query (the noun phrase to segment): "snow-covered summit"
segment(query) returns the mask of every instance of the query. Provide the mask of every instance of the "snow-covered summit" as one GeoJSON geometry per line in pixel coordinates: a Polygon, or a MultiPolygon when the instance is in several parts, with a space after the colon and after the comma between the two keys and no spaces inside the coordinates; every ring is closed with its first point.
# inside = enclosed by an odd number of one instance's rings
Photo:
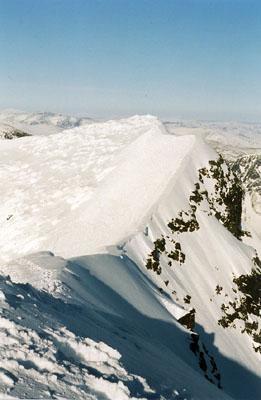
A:
{"type": "Polygon", "coordinates": [[[164,195],[175,183],[176,176],[180,173],[184,161],[189,155],[194,145],[195,138],[190,136],[179,138],[162,134],[155,125],[154,129],[139,137],[120,153],[118,159],[109,175],[105,178],[94,192],[88,201],[84,202],[77,209],[73,210],[69,218],[64,221],[63,226],[58,228],[63,232],[62,237],[59,233],[53,239],[54,251],[67,257],[72,256],[105,252],[107,247],[114,246],[118,243],[123,241],[143,228],[164,195]],[[73,244],[69,248],[65,244],[69,242],[73,244]],[[80,237],[85,237],[85,242],[80,241],[80,237]],[[72,237],[77,240],[72,243],[72,237]]]}
{"type": "MultiPolygon", "coordinates": [[[[80,204],[92,202],[101,183],[113,168],[116,173],[122,166],[126,165],[127,171],[135,186],[136,174],[140,174],[139,185],[142,185],[142,159],[147,160],[154,169],[157,162],[157,149],[152,142],[162,136],[167,149],[168,137],[161,134],[164,130],[160,122],[154,117],[149,116],[141,117],[137,116],[129,119],[97,123],[72,129],[65,134],[61,133],[49,136],[36,136],[25,138],[18,142],[14,141],[1,141],[1,172],[0,191],[2,195],[2,201],[0,207],[0,217],[2,225],[0,236],[2,247],[0,258],[6,260],[34,251],[52,249],[62,230],[64,235],[67,227],[80,204]],[[118,154],[141,135],[154,152],[146,156],[147,149],[136,146],[137,154],[134,146],[131,155],[133,159],[128,161],[128,150],[125,155],[118,154]],[[130,162],[134,163],[136,170],[132,172],[130,162]]],[[[86,204],[80,212],[87,215],[86,204]]],[[[129,177],[121,175],[122,184],[129,177]]],[[[77,216],[78,221],[82,220],[82,216],[77,216]]],[[[93,209],[88,215],[92,218],[93,209]]],[[[169,139],[175,143],[174,138],[169,139]]],[[[161,175],[163,170],[161,165],[161,175]]]]}

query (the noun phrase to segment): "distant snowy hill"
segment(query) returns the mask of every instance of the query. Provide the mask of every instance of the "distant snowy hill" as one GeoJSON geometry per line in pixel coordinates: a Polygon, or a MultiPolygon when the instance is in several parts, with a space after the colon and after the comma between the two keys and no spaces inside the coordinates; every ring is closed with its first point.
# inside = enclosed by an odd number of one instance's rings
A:
{"type": "Polygon", "coordinates": [[[64,115],[59,113],[45,112],[35,112],[31,113],[15,110],[10,110],[9,109],[0,111],[0,139],[6,129],[3,125],[7,125],[13,129],[22,131],[28,134],[35,135],[47,135],[60,132],[65,129],[72,128],[78,126],[84,125],[93,121],[89,118],[83,118],[64,115]]]}
{"type": "Polygon", "coordinates": [[[169,122],[165,123],[167,131],[176,135],[193,134],[201,137],[217,151],[223,155],[227,159],[234,160],[239,156],[247,154],[261,154],[261,124],[230,122],[223,122],[185,121],[177,121],[175,122],[169,122]]]}
{"type": "Polygon", "coordinates": [[[25,132],[10,125],[6,124],[0,123],[0,140],[2,139],[6,139],[10,140],[11,139],[15,139],[27,136],[32,136],[26,132],[25,132]]]}
{"type": "MultiPolygon", "coordinates": [[[[126,119],[81,125],[57,134],[1,141],[0,264],[0,393],[16,398],[125,400],[129,399],[192,400],[226,399],[257,400],[261,391],[260,360],[260,274],[261,262],[255,249],[245,243],[247,226],[242,223],[244,191],[233,171],[250,177],[244,187],[252,191],[255,183],[256,158],[230,165],[206,143],[206,133],[202,127],[185,127],[165,125],[153,116],[137,116],[126,119]]],[[[256,247],[260,245],[258,233],[255,238],[256,247]]],[[[226,155],[230,145],[226,139],[226,155]]]]}

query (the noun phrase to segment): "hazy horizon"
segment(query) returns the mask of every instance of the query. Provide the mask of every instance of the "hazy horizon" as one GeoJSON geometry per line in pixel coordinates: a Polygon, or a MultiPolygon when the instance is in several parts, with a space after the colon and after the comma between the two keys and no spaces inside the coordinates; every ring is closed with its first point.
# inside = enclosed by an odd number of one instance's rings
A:
{"type": "Polygon", "coordinates": [[[189,120],[261,122],[261,57],[259,44],[261,39],[261,3],[256,0],[244,1],[216,0],[158,1],[134,0],[130,1],[58,0],[36,2],[32,0],[0,0],[0,50],[3,58],[0,67],[0,109],[11,108],[29,111],[48,111],[74,115],[85,115],[98,119],[119,118],[137,114],[153,114],[164,120],[182,119],[189,120]]]}

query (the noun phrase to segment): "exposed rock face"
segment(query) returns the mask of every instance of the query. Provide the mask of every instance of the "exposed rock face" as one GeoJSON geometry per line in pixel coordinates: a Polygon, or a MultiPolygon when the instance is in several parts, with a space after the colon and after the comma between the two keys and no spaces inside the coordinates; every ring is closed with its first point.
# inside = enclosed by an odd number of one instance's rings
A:
{"type": "Polygon", "coordinates": [[[191,330],[193,330],[195,326],[195,309],[193,308],[185,315],[178,320],[178,322],[179,322],[188,329],[191,330]]]}
{"type": "Polygon", "coordinates": [[[256,192],[261,194],[261,155],[252,154],[254,155],[247,155],[240,157],[233,163],[231,163],[233,171],[237,174],[238,177],[241,181],[244,187],[247,191],[256,192]]]}
{"type": "Polygon", "coordinates": [[[247,233],[242,230],[241,224],[242,208],[243,191],[238,178],[233,172],[221,155],[217,160],[210,160],[207,166],[198,170],[198,182],[194,183],[194,188],[189,198],[189,204],[190,208],[185,211],[181,210],[176,218],[172,218],[167,225],[168,229],[168,235],[160,237],[153,242],[154,247],[147,260],[146,265],[146,269],[155,271],[159,276],[162,271],[161,261],[163,256],[168,257],[168,266],[172,268],[173,262],[177,262],[181,265],[185,263],[186,255],[182,250],[181,244],[178,240],[178,236],[187,233],[191,233],[200,229],[199,223],[197,219],[197,209],[202,208],[209,216],[213,216],[218,220],[238,239],[239,239],[247,233]]]}
{"type": "Polygon", "coordinates": [[[261,155],[255,154],[250,155],[245,155],[230,163],[232,169],[240,181],[244,192],[242,208],[242,222],[243,228],[250,233],[251,237],[244,241],[258,250],[259,256],[261,251],[260,244],[261,234],[260,236],[261,216],[261,155]]]}
{"type": "Polygon", "coordinates": [[[259,323],[261,304],[261,262],[257,255],[253,260],[254,266],[250,274],[243,274],[233,279],[235,286],[233,290],[235,294],[234,299],[229,301],[228,304],[223,303],[221,308],[224,314],[218,323],[225,328],[232,326],[234,329],[241,323],[240,327],[242,333],[246,333],[251,337],[253,344],[254,351],[261,353],[261,331],[259,323]]]}

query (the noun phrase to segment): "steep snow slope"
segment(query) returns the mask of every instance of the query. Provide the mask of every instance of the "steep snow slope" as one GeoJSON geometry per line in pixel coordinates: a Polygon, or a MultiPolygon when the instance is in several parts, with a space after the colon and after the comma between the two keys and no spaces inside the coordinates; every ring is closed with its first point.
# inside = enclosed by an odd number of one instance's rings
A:
{"type": "MultiPolygon", "coordinates": [[[[162,203],[142,233],[128,242],[125,247],[127,254],[141,266],[147,265],[149,269],[148,274],[158,288],[167,293],[174,300],[181,305],[194,308],[196,322],[195,331],[199,333],[202,340],[213,355],[221,374],[222,385],[231,396],[238,398],[255,399],[260,391],[260,378],[254,376],[260,374],[260,362],[259,357],[253,348],[253,342],[249,336],[240,332],[244,326],[241,320],[236,321],[236,328],[226,330],[218,324],[218,320],[222,317],[221,306],[235,299],[233,275],[238,276],[249,273],[254,264],[250,261],[255,255],[254,250],[242,244],[228,232],[214,216],[210,216],[208,206],[202,203],[196,212],[196,218],[199,228],[194,228],[191,223],[192,233],[188,230],[182,233],[182,229],[173,232],[168,226],[173,218],[182,219],[178,212],[182,210],[188,212],[190,208],[188,201],[192,183],[197,181],[190,172],[196,170],[190,159],[190,161],[167,201],[162,203]],[[155,241],[164,239],[162,252],[158,250],[160,265],[158,269],[156,264],[152,265],[147,262],[153,258],[148,255],[156,248],[155,241]],[[252,382],[251,387],[245,385],[245,380],[252,382]],[[254,374],[242,370],[243,365],[254,374]],[[186,261],[182,261],[184,255],[186,261]],[[155,271],[151,270],[155,267],[155,271]]],[[[185,217],[185,221],[193,221],[193,218],[185,217]]]]}
{"type": "MultiPolygon", "coordinates": [[[[1,278],[0,282],[2,305],[0,321],[0,342],[1,362],[0,389],[20,398],[41,398],[94,399],[109,399],[113,400],[142,399],[228,399],[229,397],[206,380],[197,365],[197,359],[189,348],[191,341],[190,333],[181,328],[160,302],[155,288],[136,266],[129,260],[106,255],[89,257],[70,261],[60,274],[60,280],[66,285],[67,291],[62,293],[55,290],[50,293],[37,290],[27,284],[12,283],[9,279],[1,278]]],[[[42,265],[51,263],[54,267],[57,259],[59,270],[61,261],[50,254],[34,255],[34,262],[42,265]]]]}
{"type": "Polygon", "coordinates": [[[201,138],[219,152],[224,158],[230,162],[231,167],[241,182],[244,193],[242,212],[242,223],[245,230],[251,233],[251,237],[246,236],[243,238],[244,242],[256,248],[260,254],[261,223],[260,216],[260,194],[261,189],[260,168],[261,142],[261,125],[257,123],[256,124],[231,122],[227,123],[191,121],[177,121],[164,124],[169,132],[178,136],[190,134],[201,138]]]}
{"type": "MultiPolygon", "coordinates": [[[[174,137],[166,134],[163,126],[154,117],[135,117],[130,119],[74,129],[66,135],[54,135],[47,138],[24,138],[20,141],[0,144],[4,157],[1,169],[3,188],[13,188],[5,196],[7,210],[1,203],[2,221],[1,229],[2,259],[11,263],[1,266],[2,277],[1,282],[3,308],[1,321],[2,391],[25,398],[62,396],[75,399],[123,399],[134,398],[157,399],[219,399],[231,397],[235,399],[257,399],[261,389],[259,361],[252,329],[249,334],[241,332],[245,322],[239,314],[234,320],[235,328],[225,328],[217,321],[223,317],[222,305],[234,300],[236,287],[233,277],[251,273],[255,252],[237,239],[229,230],[240,238],[236,209],[238,189],[231,174],[222,159],[198,138],[192,136],[174,137]],[[63,257],[54,257],[51,253],[25,254],[48,249],[63,257]],[[79,181],[84,185],[79,195],[79,181]],[[181,325],[194,329],[195,334],[181,325]]],[[[256,315],[251,315],[250,320],[256,322],[256,315]]]]}

